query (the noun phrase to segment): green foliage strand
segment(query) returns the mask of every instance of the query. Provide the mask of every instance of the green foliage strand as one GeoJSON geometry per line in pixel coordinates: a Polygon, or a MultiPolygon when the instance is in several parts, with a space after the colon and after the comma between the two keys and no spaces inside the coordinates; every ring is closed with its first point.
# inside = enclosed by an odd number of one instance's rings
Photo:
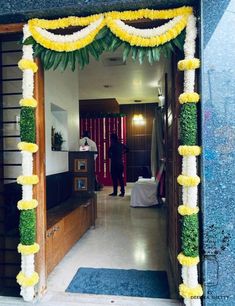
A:
{"type": "Polygon", "coordinates": [[[22,210],[20,214],[20,222],[19,226],[20,238],[20,242],[24,245],[31,245],[35,242],[36,232],[36,217],[35,210],[33,209],[31,210],[22,210]]]}
{"type": "Polygon", "coordinates": [[[21,141],[35,143],[36,138],[35,129],[35,109],[30,107],[23,107],[21,108],[20,121],[20,129],[21,141]]]}
{"type": "Polygon", "coordinates": [[[180,126],[181,130],[180,134],[181,144],[184,145],[196,145],[197,143],[197,107],[195,103],[186,103],[181,106],[180,119],[180,126]]]}
{"type": "Polygon", "coordinates": [[[198,216],[196,213],[195,215],[185,216],[183,217],[182,222],[182,251],[185,256],[195,257],[199,255],[199,229],[198,216]]]}
{"type": "Polygon", "coordinates": [[[185,37],[185,30],[177,37],[171,41],[166,43],[166,44],[155,47],[140,47],[132,46],[128,43],[121,40],[117,37],[105,26],[98,34],[93,42],[84,48],[70,52],[58,52],[51,50],[45,48],[39,44],[31,37],[28,38],[22,43],[26,45],[33,44],[34,50],[34,56],[40,58],[43,66],[46,70],[60,68],[63,72],[68,66],[73,72],[78,64],[82,70],[88,63],[89,65],[90,56],[94,57],[98,61],[101,54],[105,51],[113,52],[122,46],[123,50],[123,61],[125,62],[129,56],[134,60],[142,64],[145,59],[151,64],[160,60],[161,55],[168,57],[177,49],[181,49],[182,51],[185,37]]]}

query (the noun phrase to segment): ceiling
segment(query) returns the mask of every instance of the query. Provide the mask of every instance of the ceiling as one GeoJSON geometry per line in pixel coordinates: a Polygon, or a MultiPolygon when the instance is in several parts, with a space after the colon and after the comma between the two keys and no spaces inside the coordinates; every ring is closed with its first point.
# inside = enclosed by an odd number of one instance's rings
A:
{"type": "Polygon", "coordinates": [[[114,98],[121,104],[138,103],[133,100],[141,100],[141,103],[147,103],[158,102],[158,88],[161,87],[162,81],[164,74],[167,70],[169,66],[169,61],[163,57],[160,61],[151,65],[145,60],[141,66],[138,61],[133,61],[130,57],[125,64],[122,60],[122,51],[112,53],[104,52],[99,61],[91,59],[90,64],[85,67],[84,70],[79,70],[79,95],[80,99],[101,99],[114,98]]]}

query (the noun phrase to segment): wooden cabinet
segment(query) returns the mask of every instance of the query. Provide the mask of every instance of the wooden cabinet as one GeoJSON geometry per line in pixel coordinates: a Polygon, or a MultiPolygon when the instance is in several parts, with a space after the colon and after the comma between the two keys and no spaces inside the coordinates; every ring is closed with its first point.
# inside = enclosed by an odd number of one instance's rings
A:
{"type": "MultiPolygon", "coordinates": [[[[96,195],[95,196],[84,201],[84,199],[82,205],[76,207],[72,210],[66,213],[62,214],[60,209],[54,210],[48,212],[49,227],[46,233],[46,254],[47,270],[47,274],[49,274],[71,248],[92,225],[93,227],[95,223],[96,213],[96,208],[97,204],[96,195]],[[59,214],[59,220],[57,219],[59,214]],[[55,223],[52,221],[55,220],[55,223]]],[[[74,201],[78,201],[77,197],[74,201]]]]}
{"type": "Polygon", "coordinates": [[[69,170],[73,175],[73,195],[75,196],[84,197],[91,196],[94,194],[95,188],[95,160],[94,158],[95,152],[89,151],[73,151],[69,152],[69,170]]]}

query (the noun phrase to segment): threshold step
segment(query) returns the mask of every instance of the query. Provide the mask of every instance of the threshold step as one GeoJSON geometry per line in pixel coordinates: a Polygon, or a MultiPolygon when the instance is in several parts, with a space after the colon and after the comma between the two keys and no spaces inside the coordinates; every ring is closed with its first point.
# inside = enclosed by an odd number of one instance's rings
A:
{"type": "MultiPolygon", "coordinates": [[[[85,294],[81,294],[49,291],[40,301],[35,301],[31,305],[35,304],[41,306],[102,306],[108,306],[112,305],[117,306],[184,306],[180,301],[176,300],[167,299],[147,298],[116,296],[95,295],[85,294]]],[[[0,306],[6,306],[10,305],[19,306],[30,305],[24,302],[23,302],[22,298],[17,298],[9,297],[5,298],[0,296],[0,306]]]]}
{"type": "Polygon", "coordinates": [[[49,306],[49,305],[54,306],[58,305],[63,306],[102,306],[114,305],[117,306],[175,306],[179,306],[184,305],[179,302],[180,301],[168,299],[146,298],[135,297],[117,296],[100,295],[84,294],[73,293],[61,292],[49,291],[42,300],[41,302],[49,306]]]}

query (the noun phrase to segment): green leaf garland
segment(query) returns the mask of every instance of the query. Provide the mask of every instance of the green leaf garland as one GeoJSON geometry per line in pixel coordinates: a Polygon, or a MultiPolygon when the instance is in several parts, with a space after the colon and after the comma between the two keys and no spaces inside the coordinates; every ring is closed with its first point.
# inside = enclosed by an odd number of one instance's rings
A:
{"type": "Polygon", "coordinates": [[[20,231],[20,242],[24,245],[30,245],[34,244],[36,236],[36,216],[35,209],[31,209],[33,210],[22,210],[20,214],[19,233],[20,231]]]}
{"type": "Polygon", "coordinates": [[[194,257],[198,256],[199,254],[199,233],[198,214],[188,216],[184,216],[182,220],[182,251],[185,256],[194,257]]]}
{"type": "Polygon", "coordinates": [[[125,62],[129,56],[134,60],[138,60],[141,65],[146,57],[150,64],[159,61],[161,55],[168,57],[177,49],[183,50],[185,34],[185,30],[176,38],[166,44],[155,47],[140,47],[132,46],[128,43],[121,40],[116,36],[105,26],[100,32],[92,43],[82,49],[71,52],[58,52],[44,48],[34,40],[32,36],[26,39],[23,44],[27,45],[32,44],[34,48],[34,56],[39,57],[42,63],[43,67],[47,70],[51,69],[55,70],[59,68],[64,71],[68,66],[73,72],[78,64],[82,70],[89,62],[91,56],[98,60],[101,54],[105,51],[113,52],[122,46],[123,50],[123,61],[125,62]]]}
{"type": "Polygon", "coordinates": [[[181,138],[181,144],[184,145],[196,145],[197,143],[197,107],[195,103],[186,103],[181,106],[180,120],[180,124],[181,132],[180,130],[181,138]]]}
{"type": "Polygon", "coordinates": [[[35,126],[35,109],[31,107],[23,107],[21,108],[20,121],[20,129],[21,141],[32,143],[35,143],[36,141],[35,126]]]}

